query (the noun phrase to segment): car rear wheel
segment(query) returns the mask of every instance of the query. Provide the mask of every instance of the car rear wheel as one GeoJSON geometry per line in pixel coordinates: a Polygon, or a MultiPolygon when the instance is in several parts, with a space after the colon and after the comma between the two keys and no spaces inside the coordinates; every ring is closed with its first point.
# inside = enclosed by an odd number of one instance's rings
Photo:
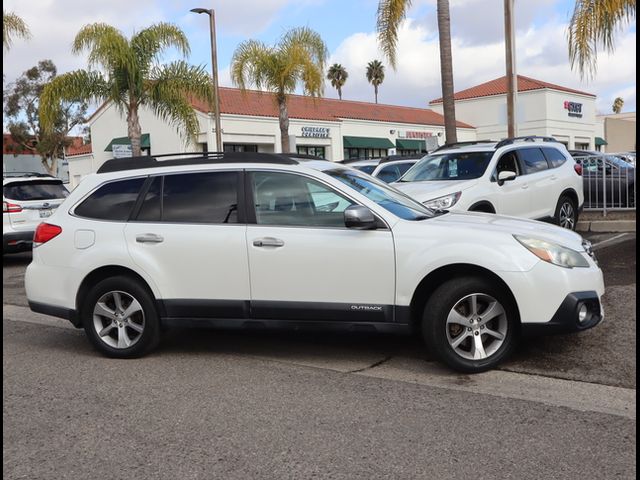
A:
{"type": "Polygon", "coordinates": [[[502,289],[482,278],[459,278],[448,281],[435,291],[426,305],[422,322],[422,330],[426,344],[439,360],[455,370],[467,373],[476,373],[491,369],[504,360],[513,350],[517,341],[519,324],[516,315],[516,310],[511,299],[502,289]]]}
{"type": "Polygon", "coordinates": [[[88,293],[81,312],[85,332],[92,343],[100,352],[110,357],[121,358],[132,358],[142,356],[156,346],[159,341],[159,321],[153,298],[147,289],[129,277],[121,276],[103,280],[94,286],[88,293]]]}
{"type": "Polygon", "coordinates": [[[578,219],[578,208],[575,201],[570,196],[563,195],[559,200],[556,208],[555,223],[559,226],[571,230],[576,230],[578,219]]]}

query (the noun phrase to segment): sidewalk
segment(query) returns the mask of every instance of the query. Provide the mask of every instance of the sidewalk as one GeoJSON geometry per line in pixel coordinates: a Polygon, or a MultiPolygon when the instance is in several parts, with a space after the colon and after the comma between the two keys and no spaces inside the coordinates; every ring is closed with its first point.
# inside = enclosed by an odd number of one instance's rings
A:
{"type": "Polygon", "coordinates": [[[636,232],[636,211],[611,211],[605,216],[600,211],[588,211],[581,214],[577,227],[577,231],[582,232],[616,233],[621,232],[636,232]]]}

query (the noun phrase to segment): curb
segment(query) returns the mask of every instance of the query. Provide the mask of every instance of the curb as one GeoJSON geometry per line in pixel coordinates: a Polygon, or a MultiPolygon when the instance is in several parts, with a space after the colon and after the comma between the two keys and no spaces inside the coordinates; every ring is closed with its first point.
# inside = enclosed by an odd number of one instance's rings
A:
{"type": "Polygon", "coordinates": [[[576,230],[582,232],[614,233],[632,232],[636,231],[636,220],[598,220],[596,221],[579,221],[576,230]]]}

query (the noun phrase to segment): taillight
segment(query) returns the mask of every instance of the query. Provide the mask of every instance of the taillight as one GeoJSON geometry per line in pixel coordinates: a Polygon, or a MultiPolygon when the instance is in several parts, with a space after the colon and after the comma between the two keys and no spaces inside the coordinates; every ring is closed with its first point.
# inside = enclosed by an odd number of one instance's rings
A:
{"type": "Polygon", "coordinates": [[[583,167],[581,164],[577,163],[574,164],[574,169],[577,174],[581,176],[582,176],[583,172],[583,167]]]}
{"type": "Polygon", "coordinates": [[[20,205],[14,204],[7,202],[3,202],[3,213],[17,213],[22,211],[22,207],[20,205]]]}
{"type": "Polygon", "coordinates": [[[58,235],[62,232],[62,228],[56,225],[45,223],[40,223],[36,228],[33,240],[34,244],[44,244],[58,235]]]}

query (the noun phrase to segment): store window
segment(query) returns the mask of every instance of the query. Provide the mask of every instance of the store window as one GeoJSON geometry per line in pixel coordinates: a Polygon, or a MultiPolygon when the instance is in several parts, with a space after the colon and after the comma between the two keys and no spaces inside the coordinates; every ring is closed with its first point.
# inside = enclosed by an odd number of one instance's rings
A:
{"type": "Polygon", "coordinates": [[[356,148],[344,148],[344,155],[345,159],[360,158],[366,159],[373,158],[380,158],[385,157],[389,154],[387,149],[378,149],[356,148]]]}
{"type": "Polygon", "coordinates": [[[316,156],[317,157],[324,159],[326,158],[325,153],[325,146],[297,146],[297,153],[299,154],[316,156]]]}
{"type": "Polygon", "coordinates": [[[224,152],[254,152],[252,153],[258,152],[258,146],[250,144],[230,144],[224,143],[224,152]]]}
{"type": "Polygon", "coordinates": [[[575,145],[575,149],[578,150],[589,150],[589,143],[582,143],[576,142],[575,145]]]}

